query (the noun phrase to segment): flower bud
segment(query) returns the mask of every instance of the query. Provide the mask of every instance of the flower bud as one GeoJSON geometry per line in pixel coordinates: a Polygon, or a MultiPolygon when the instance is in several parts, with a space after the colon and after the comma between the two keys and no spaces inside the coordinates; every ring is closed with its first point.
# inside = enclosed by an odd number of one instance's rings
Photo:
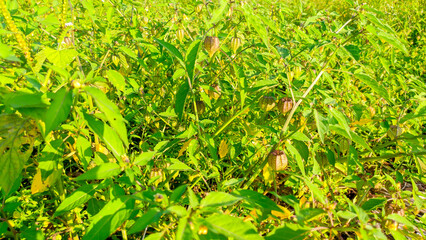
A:
{"type": "Polygon", "coordinates": [[[290,111],[293,107],[293,100],[291,98],[285,97],[286,98],[281,98],[278,102],[278,110],[283,114],[285,114],[290,111]]]}

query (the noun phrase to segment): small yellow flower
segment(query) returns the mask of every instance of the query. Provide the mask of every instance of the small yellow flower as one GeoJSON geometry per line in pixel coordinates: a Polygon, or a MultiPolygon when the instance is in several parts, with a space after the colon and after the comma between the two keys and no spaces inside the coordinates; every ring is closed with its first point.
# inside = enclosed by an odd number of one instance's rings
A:
{"type": "Polygon", "coordinates": [[[203,226],[200,226],[198,231],[198,235],[206,235],[208,232],[208,228],[206,226],[202,225],[203,226]]]}

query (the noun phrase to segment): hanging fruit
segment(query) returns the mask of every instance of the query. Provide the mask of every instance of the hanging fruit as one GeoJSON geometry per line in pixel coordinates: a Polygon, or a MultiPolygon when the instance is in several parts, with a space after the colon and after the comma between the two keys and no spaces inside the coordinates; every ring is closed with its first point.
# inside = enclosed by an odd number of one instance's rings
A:
{"type": "Polygon", "coordinates": [[[235,54],[238,49],[242,44],[242,40],[241,39],[237,37],[233,37],[231,40],[231,49],[233,50],[234,54],[235,54]]]}
{"type": "Polygon", "coordinates": [[[275,107],[276,103],[276,99],[274,97],[268,96],[262,96],[260,100],[259,101],[259,106],[262,110],[266,111],[270,111],[275,107]]]}
{"type": "Polygon", "coordinates": [[[286,98],[281,98],[278,102],[278,110],[283,114],[285,114],[290,111],[293,107],[293,100],[291,98],[285,97],[286,98]]]}
{"type": "Polygon", "coordinates": [[[276,171],[285,170],[288,164],[288,160],[286,154],[281,150],[274,150],[273,152],[269,154],[268,159],[268,163],[271,167],[272,169],[276,171]]]}
{"type": "Polygon", "coordinates": [[[220,42],[218,37],[211,36],[207,36],[204,41],[204,47],[208,53],[211,58],[217,50],[218,50],[220,46],[220,42]]]}
{"type": "Polygon", "coordinates": [[[177,29],[176,35],[177,39],[181,42],[183,41],[185,37],[185,33],[184,29],[179,29],[178,31],[177,29]]]}

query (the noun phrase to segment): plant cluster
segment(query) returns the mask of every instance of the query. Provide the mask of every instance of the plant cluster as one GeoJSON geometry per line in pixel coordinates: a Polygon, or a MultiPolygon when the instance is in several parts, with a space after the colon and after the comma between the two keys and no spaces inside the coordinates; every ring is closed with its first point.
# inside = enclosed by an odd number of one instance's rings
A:
{"type": "Polygon", "coordinates": [[[366,5],[353,1],[286,1],[244,1],[210,0],[201,1],[63,0],[0,0],[0,238],[29,239],[379,239],[421,239],[426,237],[426,152],[425,147],[426,87],[426,13],[420,1],[368,1],[366,5]]]}

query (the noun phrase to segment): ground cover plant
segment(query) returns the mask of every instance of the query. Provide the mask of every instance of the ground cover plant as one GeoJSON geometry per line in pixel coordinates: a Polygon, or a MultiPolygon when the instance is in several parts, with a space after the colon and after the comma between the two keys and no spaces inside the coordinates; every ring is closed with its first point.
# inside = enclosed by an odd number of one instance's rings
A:
{"type": "Polygon", "coordinates": [[[425,5],[418,1],[232,1],[201,1],[61,0],[0,0],[0,238],[21,239],[342,239],[424,239],[426,234],[425,83],[426,70],[425,5]]]}

